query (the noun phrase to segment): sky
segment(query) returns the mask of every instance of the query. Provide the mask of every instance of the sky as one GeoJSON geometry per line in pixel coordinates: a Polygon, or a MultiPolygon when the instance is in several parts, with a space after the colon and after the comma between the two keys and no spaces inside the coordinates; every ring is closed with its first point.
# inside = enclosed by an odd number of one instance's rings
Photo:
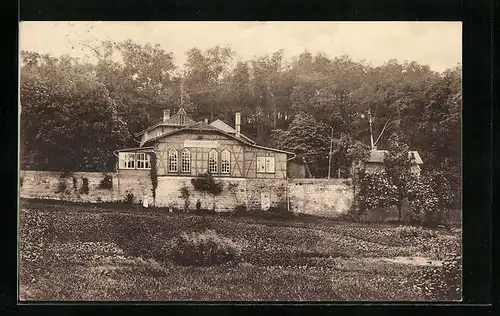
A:
{"type": "Polygon", "coordinates": [[[65,54],[92,62],[92,52],[89,46],[98,45],[101,41],[108,40],[119,42],[129,39],[138,44],[159,44],[166,51],[174,54],[176,64],[181,65],[186,61],[185,53],[191,48],[196,47],[203,50],[216,46],[230,46],[236,53],[236,60],[247,60],[283,49],[287,59],[298,55],[306,50],[314,54],[321,52],[331,57],[348,55],[355,61],[363,60],[373,66],[378,66],[391,59],[401,61],[415,61],[420,64],[429,65],[432,70],[441,72],[462,62],[462,26],[460,22],[298,22],[77,22],[38,22],[20,22],[20,50],[27,50],[58,57],[65,54]]]}

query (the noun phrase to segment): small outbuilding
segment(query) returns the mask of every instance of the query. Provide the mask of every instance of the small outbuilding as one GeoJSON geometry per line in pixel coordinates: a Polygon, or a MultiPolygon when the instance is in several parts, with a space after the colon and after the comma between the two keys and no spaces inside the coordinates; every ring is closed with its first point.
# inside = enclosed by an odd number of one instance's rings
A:
{"type": "MultiPolygon", "coordinates": [[[[384,169],[384,163],[385,155],[390,152],[387,150],[382,150],[374,149],[370,151],[369,156],[367,160],[363,162],[359,162],[355,163],[355,167],[359,170],[363,169],[367,172],[373,172],[380,171],[384,169]]],[[[424,164],[423,163],[422,159],[417,151],[409,151],[408,153],[411,163],[410,169],[411,173],[419,177],[421,169],[420,165],[424,164]]]]}

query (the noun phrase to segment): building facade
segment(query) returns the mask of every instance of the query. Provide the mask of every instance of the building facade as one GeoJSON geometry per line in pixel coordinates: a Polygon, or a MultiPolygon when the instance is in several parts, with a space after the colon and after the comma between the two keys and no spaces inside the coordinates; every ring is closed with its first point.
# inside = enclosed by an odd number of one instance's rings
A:
{"type": "Polygon", "coordinates": [[[151,169],[151,153],[156,155],[158,176],[193,177],[209,171],[214,177],[229,178],[276,179],[287,179],[287,162],[295,157],[294,153],[258,145],[249,138],[240,133],[240,113],[236,114],[236,125],[234,129],[220,120],[214,121],[211,125],[206,122],[195,122],[187,116],[182,108],[172,117],[164,113],[164,120],[160,123],[155,125],[136,135],[141,138],[139,147],[122,149],[115,152],[118,158],[117,170],[129,170],[146,171],[151,169]]]}

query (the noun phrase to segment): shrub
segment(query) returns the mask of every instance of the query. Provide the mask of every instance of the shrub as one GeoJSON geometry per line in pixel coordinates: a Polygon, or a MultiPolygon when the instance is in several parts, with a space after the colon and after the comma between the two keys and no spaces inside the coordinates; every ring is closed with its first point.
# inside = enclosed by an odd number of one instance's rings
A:
{"type": "Polygon", "coordinates": [[[182,265],[207,266],[216,265],[239,260],[241,256],[242,247],[230,239],[219,235],[213,230],[205,230],[204,232],[182,233],[178,238],[172,250],[172,257],[175,262],[182,265]]]}
{"type": "Polygon", "coordinates": [[[454,206],[456,202],[457,198],[453,186],[453,182],[451,181],[449,172],[445,171],[437,170],[429,170],[425,172],[425,177],[430,185],[434,191],[438,200],[438,204],[439,208],[444,209],[450,208],[454,206]]]}
{"type": "Polygon", "coordinates": [[[410,209],[420,220],[423,225],[434,226],[439,223],[438,204],[438,199],[431,186],[426,179],[413,178],[409,180],[408,187],[408,192],[407,192],[410,209]]]}
{"type": "Polygon", "coordinates": [[[130,192],[126,192],[128,193],[126,194],[124,202],[128,204],[133,204],[134,200],[134,194],[130,192]]]}
{"type": "Polygon", "coordinates": [[[65,178],[61,178],[58,184],[57,191],[56,189],[55,193],[64,193],[67,189],[67,184],[65,180],[63,179],[65,178]]]}
{"type": "Polygon", "coordinates": [[[61,179],[66,178],[70,176],[72,176],[72,172],[68,170],[65,170],[61,172],[60,177],[61,179]]]}
{"type": "Polygon", "coordinates": [[[223,185],[221,182],[217,181],[214,180],[211,174],[209,172],[199,175],[191,180],[191,182],[193,186],[197,191],[210,194],[216,196],[214,195],[218,195],[222,193],[223,185]]]}
{"type": "Polygon", "coordinates": [[[113,185],[113,180],[112,176],[108,174],[104,174],[104,176],[99,185],[99,188],[102,189],[112,189],[113,185]]]}
{"type": "MultiPolygon", "coordinates": [[[[189,210],[190,203],[189,199],[190,195],[190,193],[187,187],[185,186],[184,186],[179,189],[180,194],[179,198],[182,198],[184,201],[184,209],[185,211],[189,210]]],[[[198,206],[197,204],[197,209],[199,209],[198,206]]]]}
{"type": "Polygon", "coordinates": [[[426,300],[437,301],[457,301],[462,299],[462,259],[460,254],[454,254],[448,256],[443,262],[442,266],[434,267],[427,267],[423,272],[419,273],[415,279],[415,283],[414,287],[424,296],[426,300]]]}
{"type": "Polygon", "coordinates": [[[152,190],[153,203],[156,204],[156,192],[158,184],[157,164],[157,159],[156,155],[154,152],[150,153],[149,152],[150,159],[150,163],[151,167],[150,172],[150,177],[152,185],[152,187],[151,192],[152,190]]]}
{"type": "Polygon", "coordinates": [[[385,171],[370,172],[363,172],[360,176],[360,186],[358,196],[359,205],[362,211],[378,208],[388,207],[394,205],[398,202],[397,195],[397,187],[390,182],[385,171]]]}
{"type": "Polygon", "coordinates": [[[80,189],[80,194],[88,194],[89,192],[89,182],[87,178],[83,177],[82,178],[82,187],[80,189]]]}

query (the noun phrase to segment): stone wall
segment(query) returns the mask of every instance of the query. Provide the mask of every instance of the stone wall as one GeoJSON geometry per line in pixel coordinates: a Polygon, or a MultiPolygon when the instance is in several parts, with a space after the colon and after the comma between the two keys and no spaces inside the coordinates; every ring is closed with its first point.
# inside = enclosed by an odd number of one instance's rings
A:
{"type": "Polygon", "coordinates": [[[207,209],[214,209],[220,212],[229,211],[233,211],[237,205],[244,205],[246,202],[246,180],[242,178],[220,179],[215,179],[223,184],[223,190],[221,194],[217,196],[212,196],[195,190],[191,183],[191,177],[169,177],[163,176],[158,178],[158,185],[156,193],[156,205],[160,207],[169,207],[182,209],[186,206],[190,209],[196,209],[196,204],[199,199],[202,208],[207,209]],[[183,196],[180,188],[185,188],[183,196]]]}
{"type": "MultiPolygon", "coordinates": [[[[217,178],[222,182],[223,190],[221,195],[213,197],[196,191],[191,184],[191,177],[177,177],[159,176],[156,194],[156,205],[160,207],[173,207],[182,209],[186,205],[191,209],[196,209],[196,203],[199,199],[203,208],[212,209],[219,211],[233,211],[236,206],[243,205],[250,209],[257,209],[290,205],[290,211],[323,216],[335,217],[348,210],[352,202],[353,191],[349,180],[335,179],[256,179],[234,178],[217,178]],[[186,187],[186,196],[181,195],[181,187],[186,187]]],[[[113,185],[111,189],[100,189],[100,183],[104,177],[103,173],[76,172],[69,176],[62,178],[60,172],[32,171],[21,171],[22,184],[20,188],[20,197],[27,198],[62,200],[81,202],[116,202],[125,200],[127,193],[133,193],[135,203],[140,203],[146,193],[151,203],[152,199],[150,172],[146,170],[122,170],[111,174],[113,185]],[[81,192],[83,185],[83,178],[88,179],[88,194],[81,192]],[[65,183],[65,190],[58,193],[61,181],[65,183]],[[77,185],[73,188],[73,177],[77,185]]]]}
{"type": "Polygon", "coordinates": [[[287,179],[247,179],[247,209],[266,209],[270,207],[276,207],[280,206],[280,202],[284,205],[286,205],[287,197],[287,179]]]}
{"type": "Polygon", "coordinates": [[[75,172],[69,175],[62,177],[61,172],[39,171],[20,171],[20,177],[22,180],[19,193],[21,198],[44,199],[65,200],[79,202],[112,202],[123,201],[128,192],[133,193],[135,202],[139,202],[144,193],[151,194],[151,183],[148,171],[125,170],[118,173],[108,173],[112,178],[112,188],[108,189],[100,188],[101,181],[104,179],[104,174],[95,172],[75,172]],[[85,181],[88,181],[88,193],[83,190],[85,181]]]}
{"type": "Polygon", "coordinates": [[[354,194],[351,181],[350,179],[290,179],[288,185],[289,207],[291,211],[315,215],[335,218],[348,211],[352,204],[354,194]]]}

